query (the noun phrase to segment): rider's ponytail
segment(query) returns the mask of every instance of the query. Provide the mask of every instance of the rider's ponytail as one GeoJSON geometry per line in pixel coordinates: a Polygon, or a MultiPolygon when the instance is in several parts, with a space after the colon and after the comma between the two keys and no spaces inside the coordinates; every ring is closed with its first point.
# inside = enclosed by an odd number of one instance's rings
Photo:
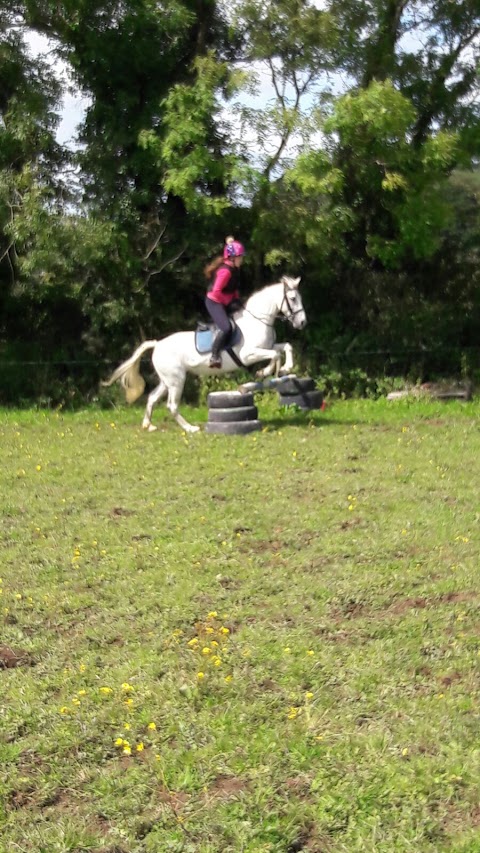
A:
{"type": "Polygon", "coordinates": [[[204,274],[206,279],[210,280],[212,276],[217,270],[224,262],[223,256],[219,256],[214,258],[211,262],[204,267],[204,274]]]}

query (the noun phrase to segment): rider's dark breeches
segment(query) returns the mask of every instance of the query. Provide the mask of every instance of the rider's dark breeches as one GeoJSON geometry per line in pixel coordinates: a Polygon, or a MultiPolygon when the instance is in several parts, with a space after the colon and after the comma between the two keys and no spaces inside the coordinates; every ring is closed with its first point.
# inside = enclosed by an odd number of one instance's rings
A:
{"type": "Polygon", "coordinates": [[[205,304],[208,312],[220,331],[225,333],[229,333],[231,328],[230,320],[229,320],[225,306],[212,300],[207,296],[205,299],[205,304]]]}

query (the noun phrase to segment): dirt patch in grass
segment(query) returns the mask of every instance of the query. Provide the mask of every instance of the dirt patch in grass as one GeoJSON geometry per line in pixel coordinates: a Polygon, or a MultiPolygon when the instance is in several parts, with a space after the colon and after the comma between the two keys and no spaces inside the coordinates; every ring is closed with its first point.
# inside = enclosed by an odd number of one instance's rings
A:
{"type": "Polygon", "coordinates": [[[249,790],[248,782],[238,777],[233,776],[219,775],[211,784],[206,795],[208,798],[212,797],[218,799],[227,800],[232,799],[249,790]]]}
{"type": "Polygon", "coordinates": [[[0,670],[14,668],[20,666],[33,666],[34,662],[29,653],[21,649],[13,649],[7,646],[1,645],[0,648],[0,670]]]}
{"type": "Polygon", "coordinates": [[[452,592],[430,597],[412,597],[394,600],[376,608],[364,602],[352,600],[347,602],[340,608],[336,608],[332,613],[332,617],[336,620],[344,618],[350,619],[367,618],[385,618],[391,616],[402,616],[412,610],[420,610],[434,608],[446,603],[451,604],[470,602],[478,599],[478,593],[474,591],[464,591],[462,592],[452,592]]]}
{"type": "Polygon", "coordinates": [[[471,591],[454,592],[443,594],[430,598],[423,597],[413,598],[408,598],[393,603],[388,609],[388,613],[402,614],[412,609],[423,609],[437,606],[446,603],[456,603],[472,601],[478,599],[478,593],[471,591]]]}
{"type": "Polygon", "coordinates": [[[448,812],[443,821],[442,827],[443,831],[447,837],[451,838],[460,833],[463,833],[467,828],[476,829],[480,827],[480,805],[473,804],[468,812],[455,804],[450,804],[448,812]]]}

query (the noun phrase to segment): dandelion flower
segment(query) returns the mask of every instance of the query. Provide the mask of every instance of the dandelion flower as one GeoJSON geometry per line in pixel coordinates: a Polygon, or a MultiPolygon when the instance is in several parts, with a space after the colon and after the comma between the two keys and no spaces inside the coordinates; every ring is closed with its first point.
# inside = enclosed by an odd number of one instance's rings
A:
{"type": "Polygon", "coordinates": [[[156,726],[155,722],[150,722],[147,727],[149,730],[154,731],[155,731],[157,727],[156,726]]]}
{"type": "Polygon", "coordinates": [[[136,751],[139,752],[143,751],[144,749],[144,744],[143,742],[139,742],[136,747],[136,751]]]}
{"type": "Polygon", "coordinates": [[[109,695],[113,692],[111,687],[106,686],[100,687],[100,693],[101,693],[104,695],[109,695]]]}
{"type": "Polygon", "coordinates": [[[123,749],[123,754],[128,755],[128,756],[131,755],[131,747],[129,746],[125,746],[123,749]]]}
{"type": "Polygon", "coordinates": [[[134,687],[128,683],[127,682],[123,682],[121,686],[124,692],[130,692],[134,691],[134,687]]]}
{"type": "Polygon", "coordinates": [[[197,673],[197,678],[198,680],[202,680],[205,676],[204,672],[201,672],[201,671],[197,673]]]}
{"type": "Polygon", "coordinates": [[[123,739],[120,737],[118,737],[115,741],[115,746],[119,747],[122,746],[123,746],[123,739]]]}

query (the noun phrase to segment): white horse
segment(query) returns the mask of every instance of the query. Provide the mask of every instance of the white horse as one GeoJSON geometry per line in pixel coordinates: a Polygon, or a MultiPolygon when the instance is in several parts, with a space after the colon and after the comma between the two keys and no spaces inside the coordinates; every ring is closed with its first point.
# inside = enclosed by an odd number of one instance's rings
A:
{"type": "MultiPolygon", "coordinates": [[[[144,392],[145,382],[139,372],[139,362],[145,352],[153,347],[152,362],[160,381],[158,385],[149,395],[142,424],[143,428],[149,431],[157,430],[151,421],[154,405],[168,393],[167,407],[181,428],[188,432],[197,432],[199,428],[188,423],[178,411],[187,372],[197,375],[215,375],[239,370],[239,366],[225,350],[222,354],[222,368],[209,368],[210,354],[199,354],[195,344],[195,333],[186,331],[175,333],[163,339],[146,341],[139,346],[130,358],[120,365],[103,385],[109,386],[119,379],[125,391],[127,402],[132,403],[144,392]]],[[[293,349],[289,343],[275,343],[274,323],[276,318],[282,316],[288,320],[295,329],[303,329],[307,321],[298,287],[301,279],[283,276],[280,282],[266,287],[254,293],[233,317],[241,333],[239,343],[232,348],[243,366],[247,367],[259,362],[268,360],[269,364],[258,374],[262,377],[290,373],[293,368],[293,349]],[[282,366],[282,353],[286,359],[282,366]]]]}

